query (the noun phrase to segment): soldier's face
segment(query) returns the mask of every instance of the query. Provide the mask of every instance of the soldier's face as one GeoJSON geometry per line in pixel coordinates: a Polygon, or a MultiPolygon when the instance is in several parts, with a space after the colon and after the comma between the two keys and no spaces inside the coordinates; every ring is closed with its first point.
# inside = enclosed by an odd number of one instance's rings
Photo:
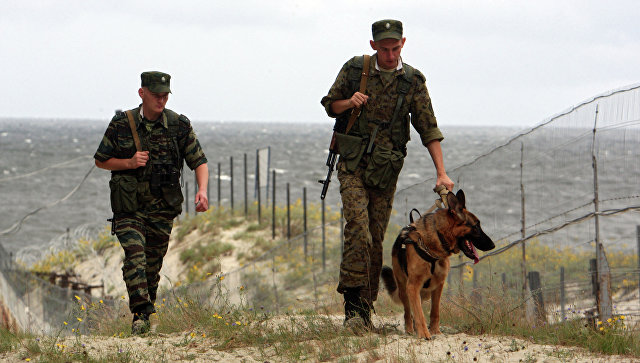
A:
{"type": "Polygon", "coordinates": [[[405,42],[406,38],[402,38],[401,40],[393,39],[384,39],[374,42],[373,40],[369,42],[373,50],[377,51],[377,58],[378,64],[382,67],[386,69],[392,69],[397,67],[399,58],[400,58],[401,50],[405,42]]]}
{"type": "Polygon", "coordinates": [[[168,92],[157,93],[150,91],[147,87],[139,88],[139,94],[146,109],[154,113],[155,114],[160,113],[163,111],[168,100],[168,92]]]}

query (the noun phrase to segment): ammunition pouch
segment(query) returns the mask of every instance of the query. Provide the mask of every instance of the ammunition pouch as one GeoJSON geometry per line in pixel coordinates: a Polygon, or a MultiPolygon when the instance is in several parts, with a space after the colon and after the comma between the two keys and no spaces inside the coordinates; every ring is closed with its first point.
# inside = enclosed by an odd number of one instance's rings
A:
{"type": "Polygon", "coordinates": [[[135,213],[138,208],[137,189],[137,176],[128,174],[113,174],[111,180],[109,181],[111,206],[113,214],[128,213],[135,213]]]}
{"type": "Polygon", "coordinates": [[[376,144],[371,154],[370,154],[366,169],[365,170],[363,181],[369,187],[385,190],[391,186],[395,185],[403,165],[405,156],[403,152],[396,150],[387,148],[376,144]]]}
{"type": "Polygon", "coordinates": [[[152,167],[150,186],[151,194],[162,197],[178,214],[182,212],[182,204],[184,200],[179,182],[180,174],[179,170],[172,164],[154,163],[152,167]]]}
{"type": "Polygon", "coordinates": [[[338,133],[336,133],[336,140],[341,157],[339,159],[345,163],[346,171],[353,173],[356,169],[364,153],[367,144],[364,142],[363,138],[355,136],[338,133]]]}

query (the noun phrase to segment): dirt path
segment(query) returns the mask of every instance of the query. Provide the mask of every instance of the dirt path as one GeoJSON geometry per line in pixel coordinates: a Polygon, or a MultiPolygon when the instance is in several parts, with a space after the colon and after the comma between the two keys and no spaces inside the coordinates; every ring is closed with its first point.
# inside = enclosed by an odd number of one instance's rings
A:
{"type": "MultiPolygon", "coordinates": [[[[342,354],[331,349],[332,340],[309,342],[320,351],[325,347],[325,352],[330,351],[333,356],[327,357],[322,361],[363,362],[383,361],[389,362],[538,362],[640,362],[640,360],[618,356],[606,356],[594,354],[577,348],[534,344],[526,340],[511,337],[483,335],[479,336],[472,336],[462,333],[456,333],[439,335],[430,341],[420,340],[391,328],[390,332],[385,335],[371,333],[352,339],[364,341],[363,346],[378,346],[371,350],[356,350],[342,354]]],[[[246,347],[221,351],[216,347],[221,343],[205,336],[200,332],[190,332],[181,334],[156,334],[145,337],[70,337],[62,339],[56,349],[64,349],[61,357],[71,357],[73,353],[84,355],[97,359],[149,362],[281,362],[295,361],[285,356],[279,356],[273,347],[246,347]]],[[[37,359],[28,355],[23,348],[13,352],[0,354],[0,360],[4,362],[24,362],[26,358],[37,359]]],[[[377,319],[376,325],[398,325],[401,316],[395,318],[377,319]]],[[[323,353],[311,353],[309,361],[318,361],[323,353]]],[[[332,319],[339,325],[341,317],[335,315],[332,319]]],[[[291,320],[282,318],[282,322],[291,320]]]]}

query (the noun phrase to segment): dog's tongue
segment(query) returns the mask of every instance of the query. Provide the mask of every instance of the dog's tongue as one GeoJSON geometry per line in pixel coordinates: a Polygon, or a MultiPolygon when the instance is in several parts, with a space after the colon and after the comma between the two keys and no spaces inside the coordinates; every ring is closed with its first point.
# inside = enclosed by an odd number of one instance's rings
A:
{"type": "Polygon", "coordinates": [[[474,246],[473,244],[468,241],[467,242],[470,247],[471,247],[474,257],[474,264],[477,264],[479,261],[479,257],[477,251],[474,246]]]}

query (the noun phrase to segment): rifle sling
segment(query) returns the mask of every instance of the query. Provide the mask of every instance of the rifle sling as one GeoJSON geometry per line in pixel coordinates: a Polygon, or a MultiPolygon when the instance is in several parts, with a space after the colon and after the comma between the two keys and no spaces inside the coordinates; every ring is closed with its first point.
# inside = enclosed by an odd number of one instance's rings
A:
{"type": "MultiPolygon", "coordinates": [[[[363,68],[360,82],[360,86],[359,93],[365,93],[369,74],[370,60],[370,56],[365,53],[363,61],[363,68]]],[[[356,120],[360,114],[361,107],[357,107],[352,110],[345,132],[345,134],[348,134],[350,130],[355,123],[356,120]]]]}
{"type": "Polygon", "coordinates": [[[132,112],[129,110],[126,111],[127,119],[128,117],[130,127],[136,148],[138,152],[142,151],[141,144],[137,131],[135,123],[132,112]]]}

